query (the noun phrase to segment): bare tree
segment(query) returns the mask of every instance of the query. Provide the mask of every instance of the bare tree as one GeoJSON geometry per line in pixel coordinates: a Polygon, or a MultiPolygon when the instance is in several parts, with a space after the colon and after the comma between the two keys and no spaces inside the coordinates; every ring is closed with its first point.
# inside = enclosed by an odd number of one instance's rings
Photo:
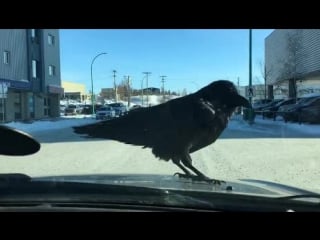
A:
{"type": "Polygon", "coordinates": [[[263,80],[264,80],[264,99],[267,99],[267,81],[271,78],[274,71],[273,72],[273,68],[274,67],[270,66],[267,67],[264,61],[260,60],[262,61],[259,61],[260,72],[263,80]]]}
{"type": "Polygon", "coordinates": [[[118,93],[121,100],[125,100],[126,97],[128,97],[128,83],[126,78],[124,79],[119,83],[121,84],[118,84],[118,93]]]}
{"type": "Polygon", "coordinates": [[[287,54],[286,58],[282,61],[283,66],[281,76],[282,79],[290,81],[289,82],[289,97],[291,97],[297,99],[297,83],[296,83],[299,76],[300,75],[298,71],[299,65],[298,59],[301,57],[302,37],[302,30],[297,30],[287,33],[286,40],[287,54]]]}

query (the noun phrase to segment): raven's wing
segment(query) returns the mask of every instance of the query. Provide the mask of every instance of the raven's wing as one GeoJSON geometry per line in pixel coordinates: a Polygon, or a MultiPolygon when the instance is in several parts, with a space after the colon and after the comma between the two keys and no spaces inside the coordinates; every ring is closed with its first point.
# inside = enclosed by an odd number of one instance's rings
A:
{"type": "Polygon", "coordinates": [[[211,121],[214,116],[214,112],[205,108],[201,102],[196,100],[191,95],[181,98],[175,99],[153,107],[137,109],[122,117],[83,126],[74,127],[75,132],[81,134],[87,134],[89,137],[111,139],[130,144],[139,145],[146,147],[151,147],[163,145],[166,145],[166,148],[170,147],[177,147],[177,144],[181,144],[195,135],[197,130],[207,122],[211,121]]]}

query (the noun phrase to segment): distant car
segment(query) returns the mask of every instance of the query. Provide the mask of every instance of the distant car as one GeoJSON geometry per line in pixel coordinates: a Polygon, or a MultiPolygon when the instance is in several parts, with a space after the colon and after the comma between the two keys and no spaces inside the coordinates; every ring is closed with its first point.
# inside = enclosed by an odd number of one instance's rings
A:
{"type": "Polygon", "coordinates": [[[100,109],[96,111],[96,119],[99,120],[106,120],[114,118],[116,116],[115,111],[112,107],[108,106],[103,106],[99,108],[100,109]]]}
{"type": "Polygon", "coordinates": [[[143,106],[136,104],[138,105],[134,105],[129,109],[130,111],[133,110],[141,108],[143,106]]]}
{"type": "Polygon", "coordinates": [[[70,104],[65,108],[64,113],[65,116],[70,115],[76,115],[81,113],[82,112],[82,108],[78,106],[73,104],[70,104]]]}
{"type": "Polygon", "coordinates": [[[60,114],[64,114],[65,113],[66,105],[62,104],[60,104],[60,114]]]}
{"type": "Polygon", "coordinates": [[[126,114],[127,112],[128,114],[128,110],[126,106],[127,105],[122,104],[124,103],[118,102],[120,103],[112,103],[107,105],[111,107],[115,110],[115,115],[117,116],[121,116],[126,114]]]}

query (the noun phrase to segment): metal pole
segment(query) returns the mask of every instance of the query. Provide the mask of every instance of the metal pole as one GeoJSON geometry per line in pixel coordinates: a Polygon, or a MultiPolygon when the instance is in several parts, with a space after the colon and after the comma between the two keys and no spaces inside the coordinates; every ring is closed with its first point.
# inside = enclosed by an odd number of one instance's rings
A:
{"type": "Polygon", "coordinates": [[[141,81],[141,98],[142,96],[141,101],[141,106],[143,107],[144,100],[143,99],[143,78],[141,81]]]}
{"type": "Polygon", "coordinates": [[[4,117],[5,113],[4,98],[4,86],[3,85],[5,84],[1,83],[2,89],[2,122],[5,122],[5,118],[4,117]]]}
{"type": "Polygon", "coordinates": [[[147,106],[149,106],[148,99],[149,92],[148,85],[148,75],[152,73],[150,72],[144,72],[142,73],[146,74],[146,81],[147,95],[147,106]]]}
{"type": "Polygon", "coordinates": [[[265,94],[263,95],[265,95],[265,99],[267,99],[267,77],[266,68],[266,64],[264,64],[264,81],[265,79],[264,83],[265,87],[264,85],[265,89],[264,88],[265,92],[264,90],[265,94]]]}
{"type": "Polygon", "coordinates": [[[237,81],[238,91],[240,94],[240,82],[239,84],[240,78],[238,76],[237,81]]]}
{"type": "Polygon", "coordinates": [[[115,72],[116,74],[116,70],[113,70],[114,84],[114,92],[115,94],[114,99],[115,97],[115,102],[117,102],[117,89],[115,77],[116,77],[115,72]]]}
{"type": "Polygon", "coordinates": [[[128,88],[127,86],[128,92],[128,109],[130,107],[131,95],[130,82],[130,78],[131,77],[127,76],[127,84],[128,88]]]}
{"type": "Polygon", "coordinates": [[[93,80],[92,67],[94,62],[96,58],[100,56],[101,55],[106,54],[108,53],[103,53],[105,52],[101,53],[95,56],[93,59],[91,63],[91,94],[92,110],[92,115],[94,115],[94,100],[93,85],[93,80]]]}
{"type": "Polygon", "coordinates": [[[166,76],[162,75],[164,76],[159,76],[163,79],[161,80],[162,84],[162,90],[163,100],[165,100],[165,96],[164,87],[164,82],[165,82],[164,78],[168,77],[166,76]]]}
{"type": "MultiPolygon", "coordinates": [[[[249,29],[249,89],[252,89],[252,29],[249,29]]],[[[251,105],[252,103],[252,96],[253,95],[249,94],[249,101],[251,105]]]]}

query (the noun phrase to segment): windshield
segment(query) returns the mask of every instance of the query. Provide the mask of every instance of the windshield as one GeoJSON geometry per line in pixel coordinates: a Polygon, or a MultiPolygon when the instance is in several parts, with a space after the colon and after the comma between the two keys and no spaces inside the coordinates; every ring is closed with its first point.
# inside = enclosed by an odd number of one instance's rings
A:
{"type": "MultiPolygon", "coordinates": [[[[249,179],[277,183],[320,193],[320,147],[320,115],[319,108],[308,111],[272,110],[265,114],[264,107],[271,107],[267,103],[279,99],[275,106],[286,106],[285,99],[300,99],[299,104],[310,94],[320,94],[320,42],[311,39],[320,39],[320,30],[304,29],[277,30],[269,29],[198,29],[143,29],[99,29],[95,30],[75,29],[2,29],[0,33],[0,48],[2,56],[0,64],[0,125],[11,127],[28,133],[41,144],[41,149],[36,153],[23,156],[0,155],[0,173],[22,173],[32,177],[114,175],[128,176],[137,175],[165,175],[176,181],[198,182],[220,186],[229,182],[249,179]],[[107,111],[106,115],[98,115],[96,111],[107,111]],[[259,109],[251,108],[258,105],[259,109]]],[[[178,189],[187,191],[182,184],[178,189]]]]}

